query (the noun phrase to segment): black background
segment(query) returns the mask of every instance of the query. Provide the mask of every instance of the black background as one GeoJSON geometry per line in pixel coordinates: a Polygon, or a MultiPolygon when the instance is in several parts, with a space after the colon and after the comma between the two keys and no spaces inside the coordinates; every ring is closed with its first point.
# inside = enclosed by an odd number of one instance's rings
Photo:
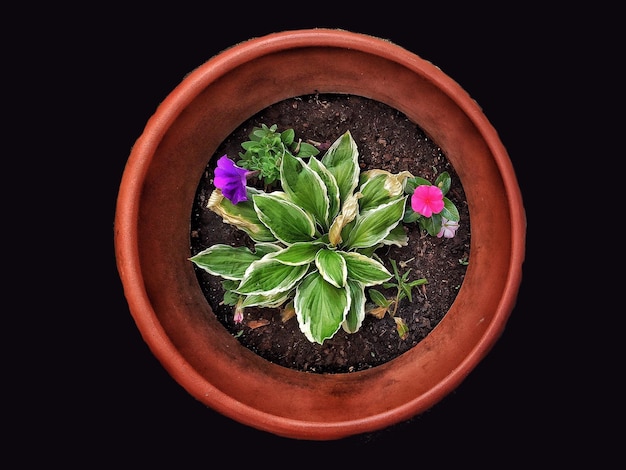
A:
{"type": "Polygon", "coordinates": [[[101,6],[88,11],[38,10],[38,21],[21,31],[24,38],[45,27],[29,53],[10,52],[20,63],[7,78],[26,89],[33,102],[18,101],[14,115],[15,129],[36,127],[40,134],[19,136],[19,154],[36,153],[42,163],[23,161],[33,184],[23,191],[36,203],[20,214],[21,228],[12,235],[21,237],[19,278],[37,290],[19,297],[27,301],[26,330],[8,358],[24,359],[27,367],[7,359],[11,374],[15,366],[15,399],[7,400],[8,414],[18,418],[10,428],[21,459],[63,463],[158,466],[180,468],[219,466],[240,468],[261,465],[297,467],[311,463],[319,468],[341,462],[362,465],[377,459],[386,466],[453,468],[463,464],[505,468],[513,463],[535,465],[607,456],[590,438],[605,430],[594,418],[616,419],[597,410],[601,402],[588,396],[592,381],[602,379],[606,390],[613,388],[581,349],[585,315],[583,286],[563,281],[572,271],[578,250],[564,248],[558,231],[576,222],[571,215],[558,217],[567,170],[559,165],[575,155],[565,141],[599,141],[583,118],[575,123],[579,108],[568,103],[575,94],[581,102],[592,101],[580,75],[593,75],[581,62],[587,31],[582,27],[562,32],[563,16],[525,7],[498,7],[493,11],[470,5],[429,10],[417,3],[410,11],[387,2],[369,7],[340,7],[336,5],[220,5],[204,10],[169,6],[157,11],[114,10],[101,6]],[[388,39],[437,65],[475,99],[498,132],[516,170],[528,221],[526,256],[517,304],[502,336],[488,355],[453,393],[425,413],[389,429],[337,441],[311,442],[280,437],[231,421],[198,402],[169,376],[143,342],[130,314],[115,265],[113,227],[117,190],[132,146],[155,109],[186,74],[222,50],[244,40],[277,31],[316,27],[340,28],[388,39]],[[579,290],[573,307],[564,291],[579,290]],[[562,134],[554,140],[547,136],[559,128],[562,134]]]}

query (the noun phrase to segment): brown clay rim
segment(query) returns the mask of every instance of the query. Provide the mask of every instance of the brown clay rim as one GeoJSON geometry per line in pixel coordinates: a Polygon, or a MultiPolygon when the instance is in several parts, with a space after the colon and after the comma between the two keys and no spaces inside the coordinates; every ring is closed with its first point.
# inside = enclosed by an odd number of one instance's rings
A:
{"type": "Polygon", "coordinates": [[[165,368],[192,396],[211,408],[242,423],[274,434],[301,439],[334,439],[381,429],[412,417],[433,406],[461,383],[497,341],[516,302],[524,257],[526,221],[521,195],[510,159],[497,134],[473,99],[455,82],[433,64],[386,40],[343,30],[313,29],[281,32],[247,41],[220,53],[190,73],[161,103],[132,149],[121,182],[115,217],[115,246],[118,268],[130,311],[145,341],[165,368]],[[243,347],[210,318],[212,313],[198,286],[188,255],[189,217],[197,181],[213,151],[242,121],[276,101],[318,91],[322,93],[353,93],[381,101],[401,111],[418,124],[441,146],[459,175],[467,196],[472,220],[471,257],[466,278],[451,309],[429,336],[408,352],[389,363],[358,373],[328,375],[303,373],[271,364],[243,347]],[[289,65],[274,72],[274,59],[287,60],[289,65]],[[239,92],[239,100],[224,98],[226,92],[239,92]],[[159,209],[152,209],[150,198],[157,198],[159,209]],[[266,92],[252,88],[261,80],[266,92]],[[207,121],[199,124],[189,116],[199,116],[207,121]],[[236,88],[230,84],[235,77],[242,81],[236,88]]]}

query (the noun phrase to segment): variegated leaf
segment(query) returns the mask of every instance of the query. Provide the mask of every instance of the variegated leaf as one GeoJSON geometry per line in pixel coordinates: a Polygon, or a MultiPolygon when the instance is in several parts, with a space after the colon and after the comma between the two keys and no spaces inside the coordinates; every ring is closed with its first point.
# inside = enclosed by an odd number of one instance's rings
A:
{"type": "Polygon", "coordinates": [[[271,258],[275,259],[284,264],[295,266],[299,265],[308,264],[314,261],[317,253],[324,245],[322,242],[297,242],[277,252],[271,254],[271,258]]]}
{"type": "Polygon", "coordinates": [[[253,197],[254,204],[259,220],[268,227],[277,239],[288,245],[298,242],[302,242],[311,241],[315,232],[315,222],[312,216],[299,207],[287,197],[285,193],[275,192],[268,194],[258,194],[253,197]]]}
{"type": "Polygon", "coordinates": [[[337,215],[341,207],[341,203],[338,185],[336,179],[320,160],[312,157],[309,161],[309,168],[316,172],[320,176],[326,187],[329,205],[328,216],[328,225],[337,215]]]}
{"type": "Polygon", "coordinates": [[[256,243],[254,247],[254,252],[261,257],[267,254],[277,252],[284,248],[279,245],[274,243],[266,242],[262,242],[260,243],[256,243]]]}
{"type": "Polygon", "coordinates": [[[348,279],[361,282],[364,286],[371,286],[380,284],[390,279],[392,275],[382,263],[374,259],[356,252],[342,252],[339,254],[345,259],[348,279]]]}
{"type": "Polygon", "coordinates": [[[247,295],[244,299],[241,305],[243,308],[255,306],[271,308],[277,308],[284,304],[291,296],[291,291],[284,292],[280,292],[269,296],[259,294],[247,295]]]}
{"type": "Polygon", "coordinates": [[[326,249],[318,250],[315,260],[316,265],[322,277],[336,287],[342,287],[345,285],[347,277],[347,269],[345,260],[337,251],[326,249]]]}
{"type": "Polygon", "coordinates": [[[361,283],[354,280],[348,279],[347,283],[350,293],[351,300],[350,304],[350,308],[342,326],[345,331],[349,333],[354,333],[359,330],[365,317],[365,303],[366,305],[365,286],[361,283]]]}
{"type": "Polygon", "coordinates": [[[261,259],[262,253],[254,253],[245,247],[233,247],[229,245],[221,244],[216,244],[198,253],[190,258],[197,266],[213,275],[220,276],[226,279],[235,280],[242,280],[246,270],[253,262],[261,259]]]}
{"type": "Polygon", "coordinates": [[[319,272],[315,271],[308,274],[297,287],[294,302],[296,314],[300,329],[309,341],[321,344],[336,333],[341,326],[350,308],[350,297],[348,287],[338,288],[326,281],[319,272]]]}
{"type": "Polygon", "coordinates": [[[407,178],[412,177],[411,172],[405,171],[395,174],[384,170],[374,169],[361,174],[359,190],[363,195],[359,203],[361,213],[379,206],[396,198],[404,196],[404,189],[407,178]]]}
{"type": "Polygon", "coordinates": [[[358,216],[355,225],[351,229],[345,238],[344,248],[363,248],[372,246],[380,243],[401,220],[404,214],[406,196],[378,207],[358,216]]]}
{"type": "Polygon", "coordinates": [[[362,212],[378,206],[389,201],[389,193],[384,188],[386,176],[382,174],[373,175],[370,179],[364,179],[362,173],[361,178],[361,184],[358,191],[363,195],[359,203],[362,212]]]}
{"type": "Polygon", "coordinates": [[[358,183],[360,170],[358,162],[358,149],[350,131],[347,131],[331,145],[322,158],[321,161],[328,170],[336,179],[339,189],[340,198],[341,202],[345,201],[348,196],[352,194],[358,183]]]}
{"type": "Polygon", "coordinates": [[[306,273],[308,269],[308,265],[294,266],[286,265],[272,258],[270,254],[267,256],[250,264],[243,277],[239,286],[235,291],[240,294],[250,295],[259,294],[266,296],[270,296],[292,289],[302,278],[306,273]]]}
{"type": "Polygon", "coordinates": [[[295,157],[288,152],[281,158],[281,182],[283,190],[290,196],[293,202],[314,216],[317,221],[324,227],[328,227],[329,205],[329,201],[326,186],[318,173],[314,171],[299,157],[295,157]]]}
{"type": "Polygon", "coordinates": [[[386,170],[380,169],[372,169],[365,171],[360,174],[359,185],[363,185],[367,181],[379,175],[385,175],[386,177],[385,188],[390,196],[396,196],[404,193],[405,188],[410,180],[414,178],[410,172],[405,170],[398,173],[392,173],[386,170]]]}

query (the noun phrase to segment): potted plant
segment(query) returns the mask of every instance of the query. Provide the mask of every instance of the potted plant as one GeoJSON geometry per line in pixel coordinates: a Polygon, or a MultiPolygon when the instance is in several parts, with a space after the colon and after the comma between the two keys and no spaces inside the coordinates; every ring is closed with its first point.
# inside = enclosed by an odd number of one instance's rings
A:
{"type": "Polygon", "coordinates": [[[514,171],[498,135],[471,97],[437,67],[397,45],[378,38],[341,30],[316,29],[281,32],[243,42],[217,55],[190,73],[159,106],[132,150],[120,185],[115,220],[115,243],[117,263],[129,307],[142,336],[165,368],[191,395],[213,409],[244,424],[282,436],[316,440],[332,439],[377,430],[410,418],[430,408],[460,384],[497,341],[516,301],[525,249],[525,214],[514,171]],[[218,321],[199,285],[190,250],[190,225],[192,208],[200,177],[221,143],[247,119],[271,105],[289,98],[317,93],[350,94],[376,100],[402,112],[442,148],[462,183],[471,220],[471,254],[465,277],[452,306],[438,325],[420,343],[390,362],[351,373],[316,374],[290,369],[266,360],[244,346],[218,321]]]}
{"type": "Polygon", "coordinates": [[[241,343],[272,362],[300,370],[321,373],[351,372],[386,363],[414,346],[430,332],[447,312],[463,279],[469,254],[469,216],[457,175],[438,147],[413,123],[395,109],[356,95],[317,94],[292,98],[273,104],[242,124],[218,149],[202,176],[191,215],[191,261],[196,263],[200,285],[215,315],[241,343]],[[417,204],[422,191],[434,193],[435,211],[417,204]],[[294,127],[280,130],[274,120],[294,127]]]}

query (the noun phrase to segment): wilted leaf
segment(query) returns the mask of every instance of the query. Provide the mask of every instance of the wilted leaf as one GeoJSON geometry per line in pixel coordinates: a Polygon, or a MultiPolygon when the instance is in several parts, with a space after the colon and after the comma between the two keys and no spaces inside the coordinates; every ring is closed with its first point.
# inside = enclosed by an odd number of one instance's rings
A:
{"type": "Polygon", "coordinates": [[[254,329],[261,327],[266,326],[270,323],[269,320],[265,319],[261,319],[259,320],[253,320],[249,321],[246,323],[249,328],[254,329]]]}
{"type": "Polygon", "coordinates": [[[402,318],[397,317],[393,317],[395,321],[397,329],[399,335],[401,340],[405,340],[407,338],[409,330],[408,327],[402,318]]]}

